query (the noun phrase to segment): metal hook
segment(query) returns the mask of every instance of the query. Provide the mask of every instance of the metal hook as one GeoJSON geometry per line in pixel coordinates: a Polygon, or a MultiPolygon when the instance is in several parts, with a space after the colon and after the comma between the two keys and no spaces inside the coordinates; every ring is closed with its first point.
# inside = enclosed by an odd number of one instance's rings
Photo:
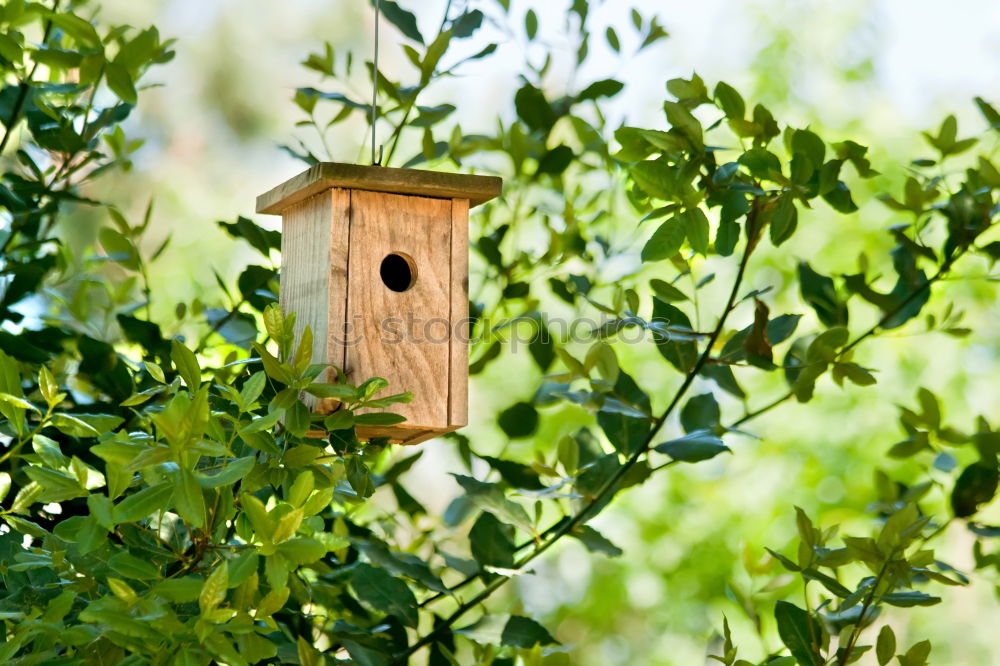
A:
{"type": "Polygon", "coordinates": [[[373,59],[373,68],[372,79],[373,87],[371,113],[371,161],[373,166],[381,166],[384,146],[379,145],[378,154],[378,158],[376,161],[376,146],[377,142],[376,135],[377,107],[378,69],[379,41],[380,5],[380,0],[375,0],[374,54],[373,59]]]}

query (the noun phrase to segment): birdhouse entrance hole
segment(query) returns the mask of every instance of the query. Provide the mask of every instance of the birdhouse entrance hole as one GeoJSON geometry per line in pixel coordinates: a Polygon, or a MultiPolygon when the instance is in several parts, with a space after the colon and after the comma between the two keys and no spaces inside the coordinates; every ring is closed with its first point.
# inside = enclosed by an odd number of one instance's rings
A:
{"type": "Polygon", "coordinates": [[[380,267],[380,276],[383,283],[391,290],[397,292],[405,292],[414,284],[416,277],[416,271],[411,258],[404,254],[395,252],[387,255],[383,260],[380,267]]]}

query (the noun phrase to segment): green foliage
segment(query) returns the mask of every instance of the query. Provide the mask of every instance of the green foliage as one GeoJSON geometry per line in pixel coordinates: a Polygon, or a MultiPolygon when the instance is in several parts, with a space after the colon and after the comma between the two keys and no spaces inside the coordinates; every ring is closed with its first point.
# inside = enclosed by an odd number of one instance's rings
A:
{"type": "MultiPolygon", "coordinates": [[[[446,439],[465,469],[453,476],[457,495],[439,521],[402,483],[421,456],[357,438],[355,425],[399,423],[391,406],[411,398],[377,377],[349,385],[343,370],[311,363],[312,334],[276,307],[280,237],[244,217],[221,226],[261,255],[230,284],[220,276],[217,296],[177,308],[175,322],[153,321],[148,266],[166,247],[145,251],[152,207],[138,224],[80,189],[112,168],[126,168],[141,142],[126,138],[121,125],[141,96],[146,71],[172,54],[155,29],[105,28],[80,11],[9,2],[1,11],[0,61],[7,87],[0,91],[3,220],[0,355],[0,500],[7,531],[0,535],[2,658],[8,663],[405,663],[560,664],[565,648],[537,621],[485,602],[568,535],[593,552],[616,558],[623,551],[590,524],[617,496],[661,471],[728,460],[745,423],[794,399],[820,409],[827,376],[846,390],[865,390],[878,376],[854,358],[862,343],[948,304],[928,328],[960,336],[959,315],[937,286],[964,266],[993,266],[1000,177],[988,153],[944,177],[928,167],[968,158],[978,139],[960,137],[953,116],[925,137],[940,158],[917,166],[899,194],[880,198],[907,221],[888,230],[893,247],[885,257],[864,257],[854,275],[836,275],[813,256],[801,261],[788,248],[822,243],[816,208],[837,216],[860,213],[850,185],[875,175],[864,147],[850,140],[831,144],[809,128],[788,127],[725,82],[710,88],[698,75],[669,81],[659,127],[609,126],[603,102],[623,90],[622,82],[603,78],[562,92],[547,85],[550,62],[525,62],[523,81],[493,134],[467,134],[452,120],[453,104],[421,105],[429,88],[497,50],[495,43],[460,58],[455,48],[490,24],[539,42],[547,29],[532,11],[514,20],[505,1],[450,8],[436,33],[423,33],[406,3],[382,2],[386,20],[399,30],[410,69],[405,82],[377,71],[382,122],[391,125],[384,162],[394,165],[398,150],[420,149],[402,164],[454,168],[490,163],[505,176],[507,192],[473,220],[473,375],[511,360],[521,322],[536,332],[528,347],[539,385],[514,389],[494,421],[511,446],[490,455],[461,433],[446,439]],[[65,243],[58,223],[84,205],[102,216],[94,253],[65,243]],[[749,284],[748,269],[764,255],[798,266],[781,284],[749,284]],[[550,335],[559,311],[596,322],[582,341],[550,335]],[[580,416],[569,428],[554,423],[550,413],[563,408],[580,416]],[[340,402],[332,415],[311,413],[314,398],[340,402]],[[515,440],[538,439],[531,458],[515,440]],[[630,269],[612,274],[602,268],[615,262],[630,269]],[[771,316],[792,301],[798,311],[771,316]]],[[[930,543],[955,524],[972,530],[976,568],[1000,570],[1000,556],[989,548],[1000,529],[979,520],[997,495],[999,436],[984,416],[966,433],[945,425],[938,397],[921,389],[917,409],[900,409],[904,440],[888,449],[890,458],[923,459],[939,476],[911,485],[876,472],[871,536],[843,536],[796,511],[799,540],[794,556],[771,555],[798,579],[803,601],[769,597],[763,610],[741,601],[763,638],[784,646],[760,664],[849,664],[871,651],[879,663],[926,664],[932,646],[923,640],[903,650],[883,614],[938,603],[940,586],[966,584],[966,577],[934,556],[930,543]],[[929,493],[946,486],[952,516],[936,516],[924,507],[929,493]],[[875,647],[862,641],[879,624],[875,647]]],[[[327,45],[302,63],[334,89],[298,88],[294,98],[322,146],[330,127],[371,108],[351,95],[354,58],[327,45]]],[[[584,0],[573,2],[563,33],[573,40],[579,74],[594,34],[626,59],[667,35],[655,20],[632,12],[632,32],[596,24],[584,0]]],[[[726,620],[719,662],[744,665],[726,620]]],[[[312,164],[320,153],[303,140],[289,151],[312,164]]],[[[992,105],[976,100],[992,132],[999,118],[992,105]]]]}

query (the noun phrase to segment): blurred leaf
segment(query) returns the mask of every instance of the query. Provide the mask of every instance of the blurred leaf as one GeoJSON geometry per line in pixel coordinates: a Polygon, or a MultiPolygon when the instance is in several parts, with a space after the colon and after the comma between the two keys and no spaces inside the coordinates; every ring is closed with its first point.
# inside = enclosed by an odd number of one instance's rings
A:
{"type": "Polygon", "coordinates": [[[786,601],[780,600],[776,603],[775,612],[779,635],[784,645],[788,648],[799,664],[806,666],[822,666],[825,662],[819,651],[819,647],[822,643],[822,630],[814,618],[807,612],[786,601]]]}
{"type": "Polygon", "coordinates": [[[535,432],[538,426],[539,419],[537,411],[534,406],[526,402],[518,402],[500,413],[498,417],[498,425],[507,436],[513,439],[529,437],[535,432]]]}
{"type": "Polygon", "coordinates": [[[527,617],[512,615],[503,629],[501,640],[502,644],[523,648],[530,648],[536,645],[544,645],[557,644],[557,642],[542,625],[527,617]]]}
{"type": "MultiPolygon", "coordinates": [[[[380,0],[380,7],[382,15],[391,23],[406,37],[423,45],[424,40],[417,26],[417,21],[415,15],[404,9],[396,2],[392,0],[380,0]]],[[[371,4],[374,6],[374,0],[370,0],[371,4]]]]}
{"type": "Polygon", "coordinates": [[[1000,479],[996,462],[987,463],[980,460],[966,467],[956,481],[950,499],[953,512],[956,517],[962,518],[974,515],[980,506],[992,500],[996,493],[1000,479]]]}
{"type": "Polygon", "coordinates": [[[418,622],[417,602],[409,587],[402,581],[390,575],[382,569],[365,564],[357,564],[351,574],[351,585],[360,600],[380,612],[395,616],[406,625],[415,628],[418,622]]]}
{"type": "Polygon", "coordinates": [[[724,452],[731,452],[719,437],[707,431],[694,431],[683,437],[665,442],[654,447],[656,451],[667,454],[676,461],[694,463],[710,459],[724,452]]]}

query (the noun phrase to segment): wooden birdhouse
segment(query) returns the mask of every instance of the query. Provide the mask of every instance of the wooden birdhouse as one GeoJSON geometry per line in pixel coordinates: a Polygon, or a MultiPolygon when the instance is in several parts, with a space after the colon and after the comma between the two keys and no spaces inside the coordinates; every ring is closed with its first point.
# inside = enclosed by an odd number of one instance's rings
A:
{"type": "MultiPolygon", "coordinates": [[[[313,334],[313,363],[328,363],[343,369],[351,383],[358,384],[373,376],[388,380],[392,393],[412,391],[413,401],[391,408],[408,419],[396,426],[358,426],[359,438],[387,437],[400,443],[416,443],[467,425],[468,355],[468,209],[500,195],[500,178],[322,162],[257,198],[257,213],[280,214],[283,222],[280,303],[285,313],[296,313],[297,336],[309,325],[313,334]]],[[[327,413],[338,408],[335,400],[316,401],[315,411],[327,413]]],[[[336,374],[329,374],[325,381],[336,381],[336,374]]]]}

